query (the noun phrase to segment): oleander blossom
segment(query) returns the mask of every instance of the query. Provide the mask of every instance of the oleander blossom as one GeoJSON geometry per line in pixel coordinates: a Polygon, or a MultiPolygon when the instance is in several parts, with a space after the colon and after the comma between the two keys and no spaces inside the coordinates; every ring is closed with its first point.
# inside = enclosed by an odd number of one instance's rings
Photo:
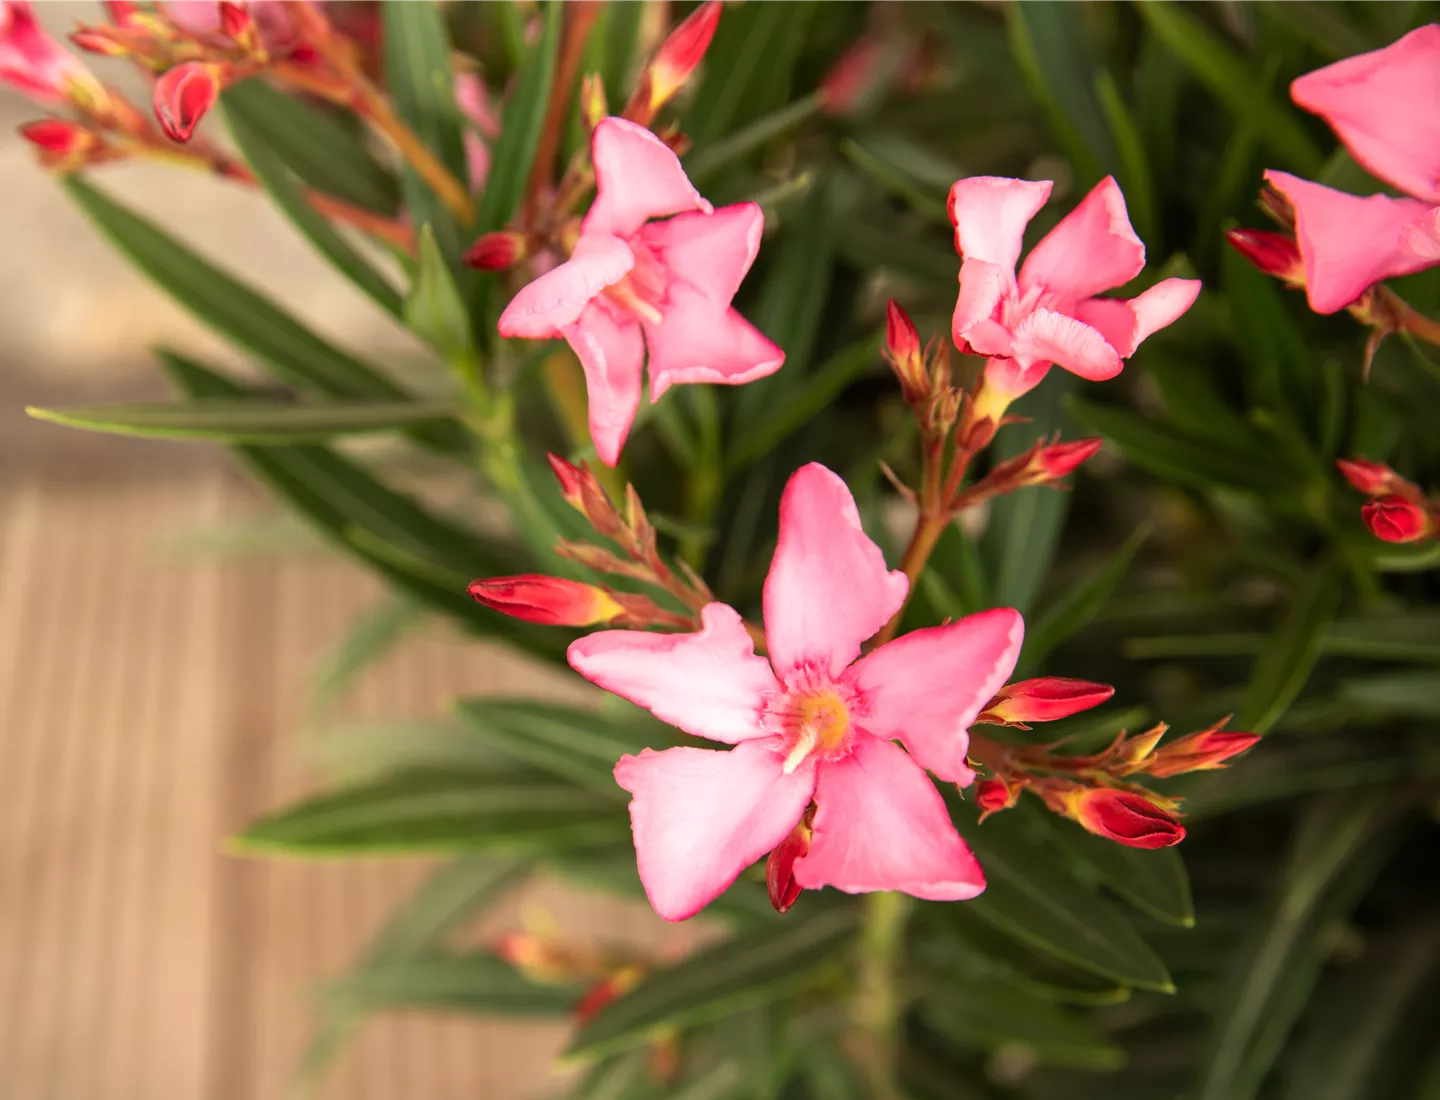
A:
{"type": "Polygon", "coordinates": [[[1036,386],[1054,364],[1093,382],[1113,378],[1146,337],[1177,320],[1193,303],[1201,288],[1198,280],[1166,279],[1130,300],[1097,297],[1134,279],[1145,267],[1145,247],[1131,228],[1122,193],[1112,176],[1104,179],[1032,249],[1016,275],[1025,228],[1051,195],[1052,182],[972,176],[954,183],[949,196],[949,209],[961,262],[959,294],[952,320],[952,334],[958,349],[990,358],[979,408],[983,415],[998,415],[1011,400],[1036,386]]]}
{"type": "Polygon", "coordinates": [[[1308,303],[1316,313],[1333,314],[1354,302],[1377,282],[1427,269],[1440,261],[1440,85],[1440,25],[1432,24],[1416,29],[1385,48],[1347,58],[1296,79],[1291,86],[1292,99],[1299,106],[1324,118],[1356,160],[1374,175],[1412,197],[1356,196],[1279,171],[1266,171],[1265,179],[1292,208],[1308,303]]]}
{"type": "Polygon", "coordinates": [[[540,339],[565,337],[583,365],[589,398],[589,428],[600,459],[611,467],[616,463],[639,406],[643,367],[648,348],[651,401],[657,400],[673,383],[742,383],[770,375],[782,365],[784,353],[733,309],[730,304],[758,251],[764,216],[756,203],[740,203],[715,210],[691,185],[674,152],[646,128],[613,116],[597,125],[592,146],[597,192],[570,257],[521,289],[499,317],[501,336],[540,339]]]}
{"type": "Polygon", "coordinates": [[[838,476],[816,463],[794,473],[781,498],[779,540],[762,595],[768,661],[758,654],[738,612],[715,602],[703,608],[701,632],[681,635],[619,630],[594,633],[571,644],[568,661],[580,674],[692,735],[734,745],[728,752],[682,747],[624,756],[614,770],[619,785],[631,793],[630,811],[640,876],[656,913],[671,921],[691,917],[727,888],[740,872],[785,841],[815,802],[809,848],[792,863],[793,884],[806,890],[832,886],[849,893],[896,889],[929,900],[967,900],[984,890],[983,871],[955,828],[927,769],[941,780],[967,786],[975,776],[966,761],[969,725],[1007,679],[1018,657],[1024,624],[1015,610],[996,609],[904,635],[860,657],[861,648],[903,604],[909,583],[902,572],[887,570],[880,548],[864,534],[851,492],[838,476]]]}
{"type": "Polygon", "coordinates": [[[72,86],[93,86],[94,79],[84,65],[47,33],[37,20],[30,4],[21,0],[0,0],[0,85],[9,85],[35,101],[49,105],[60,105],[66,102],[72,86]]]}

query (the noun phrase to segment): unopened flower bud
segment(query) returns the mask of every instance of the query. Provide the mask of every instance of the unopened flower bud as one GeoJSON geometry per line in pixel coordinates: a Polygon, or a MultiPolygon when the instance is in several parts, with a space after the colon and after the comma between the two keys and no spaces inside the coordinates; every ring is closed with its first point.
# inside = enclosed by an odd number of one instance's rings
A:
{"type": "Polygon", "coordinates": [[[1125,769],[1126,774],[1135,771],[1145,770],[1146,766],[1145,762],[1149,760],[1156,747],[1169,728],[1167,724],[1162,721],[1143,733],[1125,739],[1118,747],[1119,758],[1130,767],[1125,769]]]}
{"type": "Polygon", "coordinates": [[[771,852],[766,864],[766,879],[771,902],[776,911],[783,914],[789,911],[802,892],[802,888],[794,881],[793,868],[795,862],[809,853],[812,831],[809,825],[802,819],[787,838],[771,852]]]}
{"type": "Polygon", "coordinates": [[[80,49],[103,56],[116,57],[127,56],[134,52],[131,37],[123,32],[104,27],[90,27],[76,30],[69,35],[70,41],[80,49]]]}
{"type": "Polygon", "coordinates": [[[1385,464],[1362,459],[1339,459],[1336,463],[1337,467],[1349,483],[1357,490],[1369,496],[1377,496],[1397,492],[1404,488],[1409,487],[1409,483],[1385,464]]]}
{"type": "Polygon", "coordinates": [[[584,513],[583,492],[583,484],[587,471],[552,453],[548,453],[547,458],[554,474],[559,482],[562,497],[568,505],[584,513]]]}
{"type": "Polygon", "coordinates": [[[1058,480],[1068,475],[1096,454],[1104,441],[1098,438],[1050,445],[1039,448],[1032,460],[1031,467],[1032,474],[1042,474],[1041,480],[1058,480]]]}
{"type": "Polygon", "coordinates": [[[668,101],[689,79],[704,57],[714,36],[721,13],[722,4],[717,0],[706,0],[672,31],[658,49],[643,79],[648,85],[648,108],[652,114],[668,101]]]}
{"type": "Polygon", "coordinates": [[[609,113],[606,93],[601,75],[597,73],[586,73],[582,79],[580,98],[581,115],[587,130],[591,133],[609,113]]]}
{"type": "Polygon", "coordinates": [[[523,234],[509,231],[497,231],[482,235],[465,253],[463,259],[466,265],[477,270],[492,271],[506,270],[526,256],[526,242],[523,234]]]}
{"type": "Polygon", "coordinates": [[[1185,829],[1173,815],[1137,793],[1105,787],[1097,788],[1077,788],[1063,797],[1066,813],[1090,832],[1130,847],[1152,849],[1172,846],[1184,839],[1185,829]]]}
{"type": "Polygon", "coordinates": [[[1229,759],[1249,749],[1261,739],[1258,735],[1235,731],[1224,731],[1217,727],[1195,733],[1168,744],[1149,761],[1145,770],[1152,777],[1163,778],[1196,771],[1213,770],[1224,767],[1229,759]]]}
{"type": "Polygon", "coordinates": [[[247,4],[230,0],[220,0],[218,5],[221,30],[226,36],[243,45],[247,45],[258,41],[255,23],[247,4]]]}
{"type": "Polygon", "coordinates": [[[912,321],[900,305],[892,299],[887,304],[886,355],[893,367],[907,403],[916,404],[925,399],[931,391],[931,379],[926,367],[919,335],[912,321]]]}
{"type": "Polygon", "coordinates": [[[623,614],[625,608],[603,588],[573,580],[532,574],[480,580],[470,583],[469,593],[478,602],[491,609],[532,623],[560,626],[589,626],[609,622],[623,614]]]}
{"type": "Polygon", "coordinates": [[[1420,540],[1435,533],[1436,525],[1435,520],[1424,506],[1401,495],[1390,493],[1373,499],[1364,505],[1361,513],[1365,523],[1375,537],[1391,543],[1406,543],[1420,540]]]}
{"type": "Polygon", "coordinates": [[[1019,783],[1011,784],[999,779],[986,779],[979,782],[976,789],[976,802],[981,811],[980,818],[981,823],[992,814],[1014,807],[1021,796],[1023,785],[1019,783]]]}
{"type": "Polygon", "coordinates": [[[1057,720],[1099,705],[1112,697],[1115,689],[1108,685],[1067,678],[1043,677],[1006,685],[990,702],[977,718],[977,722],[1013,725],[1057,720]]]}
{"type": "Polygon", "coordinates": [[[1304,287],[1305,275],[1301,254],[1293,236],[1271,231],[1235,228],[1226,232],[1227,241],[1255,267],[1263,273],[1282,280],[1292,287],[1304,287]]]}
{"type": "Polygon", "coordinates": [[[552,453],[547,456],[560,486],[563,499],[584,516],[598,533],[607,538],[623,539],[628,528],[593,474],[583,466],[577,466],[552,453]]]}
{"type": "Polygon", "coordinates": [[[645,974],[645,969],[635,964],[622,967],[590,987],[575,1006],[573,1015],[576,1024],[583,1025],[607,1005],[639,984],[645,974]]]}
{"type": "Polygon", "coordinates": [[[118,25],[124,25],[130,17],[139,11],[137,5],[128,0],[104,0],[104,5],[112,22],[118,25]]]}
{"type": "Polygon", "coordinates": [[[216,103],[221,87],[220,72],[217,66],[201,62],[187,62],[164,73],[156,83],[154,91],[154,109],[162,128],[168,137],[177,142],[187,142],[200,121],[216,103]]]}
{"type": "Polygon", "coordinates": [[[9,85],[33,100],[52,105],[74,103],[83,107],[104,100],[103,89],[80,61],[64,49],[41,25],[26,0],[0,0],[0,85],[9,85]]]}
{"type": "Polygon", "coordinates": [[[39,149],[42,163],[47,167],[65,171],[73,171],[85,165],[93,152],[101,147],[101,140],[94,132],[72,121],[60,119],[42,119],[22,125],[20,135],[39,149]]]}

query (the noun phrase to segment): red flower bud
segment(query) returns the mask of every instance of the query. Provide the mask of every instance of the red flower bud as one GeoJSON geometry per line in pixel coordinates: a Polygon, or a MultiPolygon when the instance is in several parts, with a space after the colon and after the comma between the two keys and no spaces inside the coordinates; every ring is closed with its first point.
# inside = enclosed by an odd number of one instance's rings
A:
{"type": "Polygon", "coordinates": [[[1434,533],[1435,521],[1424,506],[1397,494],[1391,493],[1370,500],[1362,509],[1362,516],[1368,528],[1376,537],[1388,542],[1403,543],[1417,541],[1434,533]]]}
{"type": "Polygon", "coordinates": [[[216,66],[200,62],[187,62],[164,73],[156,83],[154,91],[154,110],[164,132],[174,141],[187,143],[199,122],[214,105],[220,92],[220,74],[216,66]]]}
{"type": "Polygon", "coordinates": [[[230,0],[220,0],[218,5],[221,29],[226,36],[238,42],[244,43],[256,32],[255,25],[247,4],[230,0]]]}
{"type": "Polygon", "coordinates": [[[1023,789],[1023,782],[1011,785],[1000,779],[987,779],[977,783],[976,794],[976,802],[981,811],[979,820],[982,822],[992,814],[1011,808],[1017,804],[1023,789]]]}
{"type": "Polygon", "coordinates": [[[1166,847],[1179,843],[1185,837],[1185,829],[1176,818],[1148,799],[1136,793],[1110,788],[1079,788],[1065,799],[1067,813],[1089,832],[1131,847],[1146,849],[1166,847]]]}
{"type": "Polygon", "coordinates": [[[470,595],[486,607],[525,621],[546,625],[569,626],[588,626],[607,622],[621,615],[625,609],[608,593],[599,587],[572,580],[539,575],[521,575],[474,581],[469,586],[470,595]]]}
{"type": "Polygon", "coordinates": [[[1355,489],[1370,496],[1377,496],[1398,491],[1409,484],[1385,464],[1373,462],[1363,459],[1339,459],[1336,464],[1341,473],[1355,489]]]}
{"type": "Polygon", "coordinates": [[[1144,769],[1151,777],[1164,778],[1190,772],[1223,768],[1227,760],[1249,749],[1261,739],[1258,735],[1235,731],[1227,731],[1214,728],[1192,734],[1168,744],[1150,759],[1144,769]]]}
{"type": "Polygon", "coordinates": [[[1262,230],[1242,229],[1237,228],[1226,231],[1227,241],[1261,272],[1280,279],[1294,287],[1305,286],[1305,275],[1301,255],[1293,237],[1285,234],[1262,230]]]}
{"type": "Polygon", "coordinates": [[[463,258],[466,265],[478,270],[497,271],[509,269],[526,255],[524,234],[506,231],[485,233],[468,249],[463,258]]]}
{"type": "Polygon", "coordinates": [[[71,42],[80,49],[104,56],[127,56],[133,52],[131,37],[120,31],[114,31],[109,28],[82,28],[73,32],[69,36],[71,42]]]}
{"type": "Polygon", "coordinates": [[[931,391],[931,379],[926,369],[924,355],[919,335],[912,321],[900,305],[892,299],[887,302],[887,323],[886,354],[894,369],[906,400],[913,404],[928,397],[931,391]]]}
{"type": "Polygon", "coordinates": [[[673,30],[657,50],[644,79],[648,81],[649,95],[648,107],[652,113],[665,103],[686,83],[705,55],[714,36],[721,13],[722,4],[717,0],[707,0],[673,30]]]}
{"type": "Polygon", "coordinates": [[[1041,448],[1032,461],[1032,465],[1042,471],[1047,480],[1056,480],[1065,477],[1097,453],[1104,441],[1100,439],[1089,439],[1072,442],[1052,444],[1041,448]]]}
{"type": "Polygon", "coordinates": [[[1018,724],[1057,720],[1099,705],[1112,697],[1115,689],[1108,685],[1065,678],[1043,677],[1006,685],[989,703],[977,721],[998,724],[1018,724]]]}
{"type": "Polygon", "coordinates": [[[104,5],[112,22],[118,25],[123,25],[131,15],[135,14],[140,9],[130,0],[104,0],[104,5]]]}
{"type": "Polygon", "coordinates": [[[98,137],[90,130],[72,121],[52,118],[47,118],[28,123],[20,127],[20,135],[41,150],[47,164],[68,161],[75,157],[83,162],[86,154],[98,145],[98,137]]]}
{"type": "Polygon", "coordinates": [[[589,988],[573,1009],[575,1024],[583,1025],[596,1015],[600,1010],[620,996],[634,988],[644,976],[644,970],[637,966],[626,966],[607,976],[589,988]]]}
{"type": "Polygon", "coordinates": [[[766,865],[766,880],[772,906],[782,914],[788,912],[802,892],[802,888],[794,881],[793,872],[794,863],[809,853],[812,831],[810,827],[803,819],[785,840],[771,852],[766,865]]]}
{"type": "Polygon", "coordinates": [[[553,453],[548,453],[547,458],[554,474],[559,482],[563,499],[572,507],[583,512],[583,483],[587,472],[553,453]]]}

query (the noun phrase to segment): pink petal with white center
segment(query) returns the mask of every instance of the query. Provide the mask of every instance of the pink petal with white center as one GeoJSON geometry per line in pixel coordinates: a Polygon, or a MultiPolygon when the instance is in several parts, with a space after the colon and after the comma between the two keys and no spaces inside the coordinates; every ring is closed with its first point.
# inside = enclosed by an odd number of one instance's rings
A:
{"type": "Polygon", "coordinates": [[[684,747],[623,756],[614,770],[617,783],[633,795],[630,810],[639,874],[653,908],[664,920],[677,921],[691,917],[730,886],[742,871],[782,842],[790,833],[806,809],[815,788],[815,767],[805,766],[788,775],[783,772],[783,756],[775,743],[748,742],[726,752],[684,747]]]}
{"type": "Polygon", "coordinates": [[[1350,57],[1295,79],[1290,90],[1296,104],[1323,117],[1359,163],[1376,176],[1417,197],[1433,203],[1440,202],[1440,25],[1432,23],[1414,30],[1386,48],[1350,57]]]}
{"type": "Polygon", "coordinates": [[[982,260],[967,258],[962,262],[959,275],[960,289],[952,319],[952,337],[957,347],[970,350],[975,354],[989,356],[1010,354],[1010,332],[996,320],[1005,298],[1015,290],[1013,270],[982,260]]]}
{"type": "Polygon", "coordinates": [[[776,690],[776,681],[766,660],[754,654],[754,645],[738,613],[727,605],[712,602],[702,610],[702,631],[691,634],[665,634],[631,630],[601,631],[572,642],[567,654],[570,665],[589,681],[652,712],[656,717],[695,736],[731,743],[770,736],[759,724],[764,692],[776,690]]]}
{"type": "Polygon", "coordinates": [[[636,235],[638,243],[649,248],[664,269],[667,285],[681,284],[720,306],[729,305],[758,254],[764,227],[763,211],[756,203],[740,203],[722,207],[711,214],[697,213],[680,214],[668,220],[645,225],[636,235]]]}
{"type": "Polygon", "coordinates": [[[1130,224],[1123,195],[1113,177],[1106,177],[1031,250],[1019,272],[1019,285],[1022,296],[1035,287],[1043,287],[1048,301],[1072,304],[1127,283],[1144,269],[1145,249],[1130,224]]]}
{"type": "Polygon", "coordinates": [[[864,533],[852,494],[842,479],[820,464],[810,463],[793,473],[781,497],[778,543],[764,587],[763,608],[768,650],[777,676],[783,681],[804,666],[836,678],[859,654],[862,643],[875,634],[904,603],[909,583],[903,571],[888,571],[880,548],[864,533]]]}
{"type": "Polygon", "coordinates": [[[971,899],[984,890],[986,880],[977,860],[956,831],[942,798],[919,764],[893,743],[860,736],[848,757],[819,765],[815,797],[817,808],[809,853],[793,865],[794,880],[808,890],[830,885],[851,894],[895,889],[926,900],[949,901],[971,899]]]}
{"type": "Polygon", "coordinates": [[[598,297],[587,305],[577,322],[562,329],[562,333],[580,360],[586,380],[589,430],[599,458],[608,466],[615,466],[639,407],[643,372],[644,342],[639,321],[598,297]]]}
{"type": "Polygon", "coordinates": [[[1119,374],[1123,366],[1123,359],[1096,329],[1068,315],[1047,309],[1035,309],[1015,327],[1013,342],[1013,357],[1024,367],[1029,368],[1041,363],[1053,363],[1089,381],[1103,381],[1119,374]]]}
{"type": "Polygon", "coordinates": [[[597,195],[583,223],[582,233],[602,232],[629,238],[647,221],[689,211],[711,212],[712,206],[692,187],[676,154],[648,129],[618,117],[607,117],[598,124],[593,136],[592,155],[597,181],[597,195]]]}
{"type": "Polygon", "coordinates": [[[910,632],[867,654],[849,670],[848,680],[858,690],[860,701],[855,724],[877,738],[902,740],[914,758],[941,779],[967,786],[975,776],[966,762],[969,725],[1009,678],[1018,659],[1024,634],[1024,622],[1017,611],[1001,608],[974,614],[949,624],[910,632]]]}
{"type": "Polygon", "coordinates": [[[1053,185],[1050,181],[1029,181],[997,177],[970,177],[956,182],[949,193],[948,210],[956,232],[956,246],[963,258],[986,261],[1012,273],[1023,246],[1023,237],[1026,226],[1048,199],[1053,185]]]}
{"type": "Polygon", "coordinates": [[[635,265],[635,255],[623,240],[604,234],[581,235],[570,258],[533,280],[517,293],[499,318],[498,331],[503,337],[540,339],[558,337],[562,328],[577,321],[590,301],[604,289],[622,279],[635,265]]]}
{"type": "Polygon", "coordinates": [[[1097,330],[1122,357],[1130,357],[1145,338],[1175,321],[1192,306],[1201,288],[1201,281],[1173,278],[1162,281],[1136,297],[1128,300],[1095,298],[1080,303],[1073,312],[1076,318],[1097,330]]]}
{"type": "Polygon", "coordinates": [[[1369,287],[1388,278],[1412,273],[1433,265],[1434,260],[1412,252],[1403,239],[1403,231],[1428,211],[1427,204],[1411,199],[1398,199],[1377,195],[1361,198],[1274,170],[1265,172],[1265,179],[1289,201],[1295,213],[1297,239],[1305,269],[1307,298],[1314,312],[1325,314],[1335,313],[1357,299],[1369,287]]]}

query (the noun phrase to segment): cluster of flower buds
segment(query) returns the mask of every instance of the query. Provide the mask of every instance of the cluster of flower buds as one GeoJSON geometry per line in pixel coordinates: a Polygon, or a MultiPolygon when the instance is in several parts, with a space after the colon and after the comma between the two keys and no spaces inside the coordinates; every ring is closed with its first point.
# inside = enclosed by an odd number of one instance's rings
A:
{"type": "Polygon", "coordinates": [[[1353,487],[1371,498],[1362,509],[1362,516],[1367,527],[1378,538],[1388,542],[1405,543],[1436,537],[1440,532],[1440,503],[1427,498],[1418,486],[1402,477],[1386,465],[1362,459],[1337,461],[1338,469],[1353,487]]]}
{"type": "MultiPolygon", "coordinates": [[[[1179,819],[1179,800],[1160,796],[1132,779],[1141,775],[1156,779],[1225,767],[1228,760],[1254,745],[1260,739],[1254,734],[1223,730],[1227,718],[1214,726],[1161,745],[1168,728],[1163,722],[1131,738],[1122,730],[1106,749],[1091,755],[1063,755],[1056,752],[1064,742],[1035,746],[1007,746],[972,732],[970,756],[991,774],[977,785],[976,797],[982,819],[1015,806],[1026,790],[1039,797],[1051,811],[1073,820],[1092,833],[1131,847],[1154,848],[1177,844],[1186,833],[1179,819]]],[[[1006,685],[978,716],[977,723],[1029,728],[1030,724],[1068,717],[1102,703],[1114,694],[1108,685],[1050,677],[1006,685]]]]}
{"type": "Polygon", "coordinates": [[[892,299],[887,306],[887,329],[884,353],[898,380],[905,399],[915,412],[926,462],[924,484],[919,492],[903,484],[887,469],[887,475],[900,492],[913,502],[922,502],[940,514],[953,515],[986,500],[1029,486],[1058,483],[1100,450],[1101,439],[1060,442],[1058,437],[1038,442],[1025,453],[997,464],[986,476],[964,490],[959,489],[969,461],[992,441],[999,422],[978,412],[974,396],[952,384],[948,341],[940,337],[922,345],[917,329],[903,308],[892,299]],[[947,452],[950,456],[949,471],[945,470],[947,452]]]}
{"type": "Polygon", "coordinates": [[[584,1024],[607,1004],[636,986],[646,974],[648,967],[634,960],[617,958],[601,951],[564,942],[553,936],[530,931],[503,933],[492,944],[492,952],[538,986],[585,986],[585,991],[575,1005],[574,1016],[576,1024],[584,1024]]]}
{"type": "Polygon", "coordinates": [[[534,574],[476,580],[468,587],[472,598],[494,610],[536,624],[579,627],[602,625],[640,629],[648,627],[686,631],[698,629],[697,613],[714,598],[702,580],[682,563],[678,574],[659,554],[656,533],[633,486],[627,485],[623,510],[616,507],[587,466],[573,464],[553,454],[548,457],[565,501],[587,518],[596,533],[619,549],[562,539],[555,548],[560,555],[595,572],[617,576],[654,586],[687,610],[683,613],[663,607],[647,596],[568,579],[534,574]]]}

